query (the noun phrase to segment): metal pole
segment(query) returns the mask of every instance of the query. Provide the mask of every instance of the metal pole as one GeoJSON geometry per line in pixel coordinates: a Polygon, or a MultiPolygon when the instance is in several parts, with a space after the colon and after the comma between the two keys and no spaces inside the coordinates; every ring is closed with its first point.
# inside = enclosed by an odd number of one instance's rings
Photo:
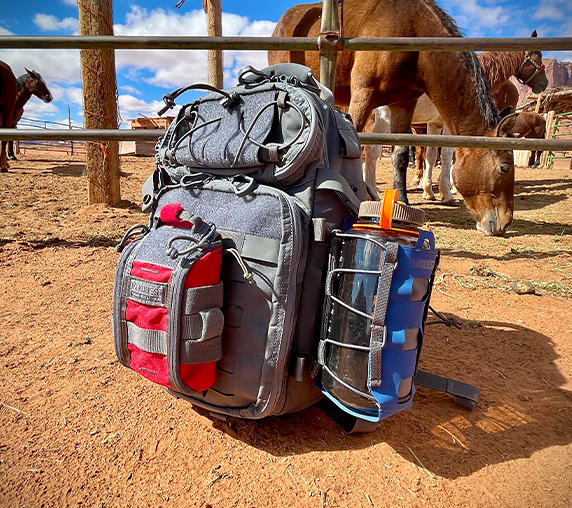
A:
{"type": "MultiPolygon", "coordinates": [[[[387,134],[381,134],[359,133],[361,144],[436,146],[459,147],[510,150],[548,150],[555,151],[572,150],[572,139],[544,139],[520,138],[441,135],[387,134]]],[[[159,137],[164,135],[166,131],[157,129],[117,129],[90,129],[82,130],[50,129],[40,132],[33,129],[0,129],[0,141],[13,139],[26,140],[65,140],[84,141],[97,140],[101,141],[120,140],[156,141],[159,137]]]]}
{"type": "MultiPolygon", "coordinates": [[[[68,104],[68,123],[70,131],[72,129],[71,118],[70,106],[68,104]]],[[[74,139],[70,140],[70,155],[74,156],[74,147],[73,140],[74,139]]]]}
{"type": "MultiPolygon", "coordinates": [[[[317,38],[309,37],[236,37],[152,36],[0,36],[0,49],[16,48],[57,49],[142,49],[146,50],[177,49],[186,49],[265,50],[271,49],[281,50],[318,51],[317,38]]],[[[344,51],[510,51],[568,51],[572,49],[572,37],[540,38],[463,38],[447,37],[437,38],[397,37],[385,38],[342,38],[340,43],[344,51]]]]}

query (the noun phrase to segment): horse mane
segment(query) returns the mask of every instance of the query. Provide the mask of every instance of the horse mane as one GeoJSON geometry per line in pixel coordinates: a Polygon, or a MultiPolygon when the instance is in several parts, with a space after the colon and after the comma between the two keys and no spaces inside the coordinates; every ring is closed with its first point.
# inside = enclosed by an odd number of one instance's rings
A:
{"type": "Polygon", "coordinates": [[[433,10],[437,15],[442,23],[444,27],[447,31],[452,37],[463,37],[461,31],[456,23],[452,17],[448,14],[438,5],[436,1],[432,0],[424,0],[424,2],[428,8],[433,10]]]}
{"type": "Polygon", "coordinates": [[[523,52],[495,52],[485,51],[478,54],[477,57],[482,66],[489,81],[489,83],[498,83],[499,86],[506,81],[515,72],[514,70],[519,68],[520,63],[523,59],[523,52]]]}
{"type": "MultiPolygon", "coordinates": [[[[464,63],[468,71],[474,75],[476,83],[476,87],[477,101],[484,120],[491,129],[495,127],[500,120],[499,113],[491,93],[489,81],[485,75],[481,63],[474,52],[461,52],[464,63]]],[[[425,4],[436,13],[448,33],[453,37],[464,37],[460,29],[452,17],[448,14],[433,0],[424,0],[425,4]]]]}
{"type": "Polygon", "coordinates": [[[27,73],[20,76],[16,79],[17,83],[17,89],[19,93],[24,87],[26,81],[28,77],[28,75],[27,73]]]}

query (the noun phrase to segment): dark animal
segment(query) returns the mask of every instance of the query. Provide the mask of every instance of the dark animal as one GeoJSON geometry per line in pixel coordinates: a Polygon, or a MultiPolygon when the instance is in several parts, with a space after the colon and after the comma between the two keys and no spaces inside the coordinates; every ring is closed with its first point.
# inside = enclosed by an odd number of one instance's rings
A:
{"type": "MultiPolygon", "coordinates": [[[[514,125],[510,132],[516,137],[523,137],[535,139],[544,139],[546,134],[546,119],[541,115],[534,112],[519,112],[514,125]]],[[[537,168],[540,164],[540,158],[543,151],[532,151],[528,163],[528,167],[537,168]]]]}
{"type": "MultiPolygon", "coordinates": [[[[25,69],[27,73],[16,78],[15,77],[10,66],[0,60],[0,127],[5,128],[15,128],[22,116],[24,111],[24,107],[33,94],[46,103],[52,102],[53,98],[45,82],[39,73],[32,70],[25,69]]],[[[14,160],[16,159],[13,149],[13,141],[3,141],[0,156],[0,172],[7,172],[9,168],[8,157],[14,160]],[[8,156],[5,150],[8,144],[8,156]]]]}
{"type": "MultiPolygon", "coordinates": [[[[12,122],[12,118],[17,92],[17,81],[10,67],[4,62],[0,61],[0,128],[9,128],[12,122]]],[[[6,172],[9,166],[7,160],[6,151],[7,141],[1,141],[0,164],[0,172],[6,172]]]]}
{"type": "MultiPolygon", "coordinates": [[[[343,52],[338,54],[335,95],[337,104],[347,106],[358,131],[362,131],[371,112],[378,106],[388,105],[391,113],[391,132],[408,134],[417,100],[424,92],[429,96],[453,134],[479,136],[507,136],[515,120],[515,115],[501,118],[489,90],[488,84],[476,55],[470,52],[343,52]]],[[[512,223],[514,205],[514,161],[512,151],[464,148],[459,148],[453,174],[454,183],[476,220],[478,229],[487,234],[503,235],[512,223]]],[[[431,0],[345,0],[344,5],[344,37],[462,37],[453,20],[431,0]]],[[[274,36],[319,36],[321,4],[292,6],[281,18],[274,31],[274,36]]],[[[406,186],[406,171],[408,163],[408,147],[395,147],[392,158],[394,163],[394,186],[398,191],[398,199],[407,203],[406,186]]],[[[318,52],[269,51],[269,64],[291,61],[307,65],[318,75],[318,52]]]]}

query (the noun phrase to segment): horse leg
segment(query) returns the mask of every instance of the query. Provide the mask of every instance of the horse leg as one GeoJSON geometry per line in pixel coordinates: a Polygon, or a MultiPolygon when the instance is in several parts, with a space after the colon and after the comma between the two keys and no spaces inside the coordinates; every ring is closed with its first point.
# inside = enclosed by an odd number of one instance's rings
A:
{"type": "MultiPolygon", "coordinates": [[[[422,198],[429,200],[436,200],[435,196],[432,189],[432,171],[435,164],[436,159],[437,155],[437,147],[426,147],[426,154],[423,171],[423,175],[421,183],[421,187],[423,190],[422,198]]],[[[428,134],[430,133],[431,129],[428,128],[428,134]]]]}
{"type": "Polygon", "coordinates": [[[9,166],[6,155],[6,148],[7,144],[6,140],[1,142],[0,161],[0,172],[8,172],[9,166]]]}
{"type": "Polygon", "coordinates": [[[14,152],[14,141],[8,141],[7,144],[7,155],[8,159],[13,160],[18,160],[14,152]]]}
{"type": "MultiPolygon", "coordinates": [[[[394,171],[394,189],[396,189],[398,194],[397,199],[407,204],[409,203],[406,191],[406,176],[409,160],[409,146],[395,146],[392,156],[393,167],[394,171]]],[[[391,133],[409,133],[411,128],[411,123],[417,100],[406,103],[393,105],[389,106],[391,121],[391,133]]]]}
{"type": "MultiPolygon", "coordinates": [[[[381,154],[381,145],[365,145],[364,150],[364,180],[365,182],[371,190],[377,192],[376,187],[376,168],[377,160],[381,154]]],[[[387,108],[377,108],[374,112],[374,122],[372,130],[373,133],[386,133],[390,131],[389,122],[389,113],[387,108]]]]}
{"type": "Polygon", "coordinates": [[[423,167],[426,155],[426,147],[422,146],[421,147],[417,146],[415,149],[416,156],[415,157],[415,172],[414,176],[409,185],[410,187],[417,188],[421,188],[420,184],[423,176],[423,167]]]}
{"type": "MultiPolygon", "coordinates": [[[[422,179],[420,187],[423,189],[423,198],[429,200],[437,200],[432,189],[432,173],[437,157],[438,150],[437,147],[426,147],[425,164],[424,162],[422,179]]],[[[433,124],[427,124],[427,135],[440,135],[441,127],[433,124]]]]}
{"type": "MultiPolygon", "coordinates": [[[[451,180],[452,162],[454,152],[454,148],[448,147],[442,147],[441,152],[441,169],[439,183],[439,189],[441,197],[441,202],[444,204],[453,204],[456,203],[451,191],[452,184],[451,180]]],[[[444,132],[449,133],[445,127],[444,132]]]]}

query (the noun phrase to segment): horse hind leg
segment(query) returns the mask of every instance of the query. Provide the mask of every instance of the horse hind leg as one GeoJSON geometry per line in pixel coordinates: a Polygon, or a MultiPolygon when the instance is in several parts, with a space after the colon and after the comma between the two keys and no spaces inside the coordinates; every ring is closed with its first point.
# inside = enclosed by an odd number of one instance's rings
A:
{"type": "MultiPolygon", "coordinates": [[[[407,196],[406,186],[407,170],[409,162],[409,146],[395,146],[392,156],[394,175],[394,187],[397,191],[397,199],[405,204],[409,203],[407,196]]],[[[409,133],[411,128],[411,122],[417,101],[417,99],[407,103],[393,105],[389,106],[391,122],[391,133],[409,133]]]]}
{"type": "Polygon", "coordinates": [[[432,187],[432,174],[433,168],[435,164],[437,153],[437,147],[427,147],[425,160],[422,180],[421,183],[421,187],[423,190],[422,198],[429,200],[436,200],[432,187]]]}
{"type": "MultiPolygon", "coordinates": [[[[442,147],[441,152],[441,169],[439,183],[440,200],[444,204],[451,205],[455,203],[455,200],[452,194],[453,189],[451,175],[453,155],[454,155],[454,148],[450,147],[442,147]]],[[[448,134],[448,131],[443,131],[448,134]]]]}
{"type": "Polygon", "coordinates": [[[18,160],[15,154],[14,149],[14,141],[8,141],[7,144],[7,158],[10,160],[18,160]]]}
{"type": "Polygon", "coordinates": [[[422,188],[421,183],[423,176],[424,167],[424,163],[426,156],[426,147],[422,146],[421,147],[417,146],[415,149],[415,172],[414,176],[409,185],[410,187],[415,188],[422,188]]]}
{"type": "Polygon", "coordinates": [[[1,144],[0,159],[0,172],[8,172],[10,166],[9,166],[6,154],[6,148],[7,142],[2,140],[1,144]]]}

